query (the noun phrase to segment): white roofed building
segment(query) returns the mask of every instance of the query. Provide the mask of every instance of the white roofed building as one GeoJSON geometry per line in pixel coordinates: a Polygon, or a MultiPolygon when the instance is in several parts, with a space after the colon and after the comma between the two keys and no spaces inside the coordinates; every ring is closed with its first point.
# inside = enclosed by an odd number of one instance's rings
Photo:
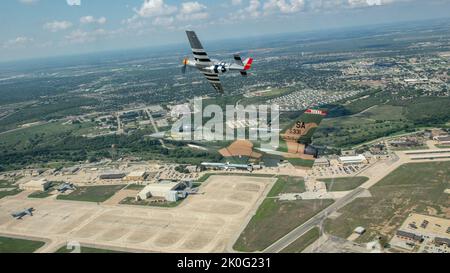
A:
{"type": "Polygon", "coordinates": [[[366,164],[367,162],[367,160],[365,156],[363,155],[358,155],[356,156],[351,156],[339,157],[339,161],[342,165],[346,166],[347,165],[351,165],[366,164]]]}
{"type": "Polygon", "coordinates": [[[160,198],[164,198],[168,201],[172,202],[177,201],[176,195],[178,188],[184,183],[180,182],[163,182],[161,183],[151,184],[145,187],[142,191],[138,193],[137,200],[145,200],[152,197],[160,198]]]}

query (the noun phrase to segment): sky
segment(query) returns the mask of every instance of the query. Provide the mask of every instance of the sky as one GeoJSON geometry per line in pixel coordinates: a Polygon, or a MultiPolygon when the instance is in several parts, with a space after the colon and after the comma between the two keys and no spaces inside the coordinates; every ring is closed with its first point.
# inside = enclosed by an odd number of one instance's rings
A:
{"type": "Polygon", "coordinates": [[[0,62],[6,61],[54,56],[73,55],[94,52],[161,46],[169,44],[180,44],[186,41],[184,30],[192,29],[197,31],[202,40],[219,40],[229,38],[244,38],[278,33],[301,32],[359,26],[450,17],[450,0],[224,0],[218,1],[206,0],[51,0],[2,0],[0,12],[0,62]]]}

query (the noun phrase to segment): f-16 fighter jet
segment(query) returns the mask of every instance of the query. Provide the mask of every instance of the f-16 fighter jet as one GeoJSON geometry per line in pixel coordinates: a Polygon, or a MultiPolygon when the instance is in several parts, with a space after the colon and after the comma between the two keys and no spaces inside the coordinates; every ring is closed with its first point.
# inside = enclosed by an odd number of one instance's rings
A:
{"type": "Polygon", "coordinates": [[[216,90],[220,93],[224,93],[224,90],[220,80],[219,75],[225,73],[229,71],[235,71],[240,72],[243,77],[248,76],[248,71],[252,68],[253,58],[247,58],[244,62],[238,53],[234,55],[235,63],[228,63],[210,59],[203,47],[195,32],[193,31],[186,31],[193,53],[194,59],[186,58],[183,61],[182,73],[186,73],[186,67],[194,67],[204,74],[207,79],[216,90]]]}
{"type": "Polygon", "coordinates": [[[219,151],[220,154],[225,158],[233,158],[245,156],[251,158],[258,159],[264,156],[264,154],[278,156],[290,162],[295,166],[306,166],[311,167],[318,156],[319,150],[318,148],[311,145],[313,135],[323,119],[327,116],[327,110],[309,109],[285,129],[281,130],[279,146],[271,149],[255,148],[253,143],[249,141],[244,141],[240,140],[236,141],[229,146],[219,151]]]}

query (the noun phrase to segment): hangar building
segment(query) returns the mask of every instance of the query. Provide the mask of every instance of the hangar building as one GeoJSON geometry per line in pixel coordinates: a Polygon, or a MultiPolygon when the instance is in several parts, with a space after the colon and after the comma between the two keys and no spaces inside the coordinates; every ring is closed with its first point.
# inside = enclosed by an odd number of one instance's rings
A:
{"type": "Polygon", "coordinates": [[[144,171],[134,171],[136,172],[132,172],[126,176],[125,180],[130,181],[144,181],[146,179],[147,175],[148,174],[144,171]]]}
{"type": "Polygon", "coordinates": [[[162,182],[155,184],[151,184],[145,187],[142,191],[138,193],[137,198],[137,200],[145,200],[151,197],[165,198],[167,201],[171,202],[175,202],[179,200],[179,196],[178,191],[180,187],[185,184],[182,182],[162,182]]]}
{"type": "Polygon", "coordinates": [[[45,179],[42,179],[38,180],[32,180],[26,183],[20,185],[19,187],[21,190],[32,191],[46,191],[51,186],[51,182],[50,182],[45,179]]]}
{"type": "Polygon", "coordinates": [[[364,164],[367,163],[367,160],[365,156],[363,155],[360,155],[356,156],[352,156],[340,157],[339,160],[340,163],[345,166],[352,165],[364,164]]]}

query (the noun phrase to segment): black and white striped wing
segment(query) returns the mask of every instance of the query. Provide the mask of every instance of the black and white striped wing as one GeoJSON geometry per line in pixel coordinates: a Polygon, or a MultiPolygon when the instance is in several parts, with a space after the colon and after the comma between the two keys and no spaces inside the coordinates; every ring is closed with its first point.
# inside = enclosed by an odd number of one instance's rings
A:
{"type": "Polygon", "coordinates": [[[222,85],[218,74],[212,73],[205,73],[204,71],[203,75],[204,74],[206,78],[215,89],[220,93],[224,93],[224,90],[222,85]]]}
{"type": "Polygon", "coordinates": [[[195,61],[200,65],[205,66],[211,65],[212,63],[208,55],[204,49],[202,45],[195,32],[193,31],[186,31],[187,36],[189,40],[194,57],[195,61]]]}

